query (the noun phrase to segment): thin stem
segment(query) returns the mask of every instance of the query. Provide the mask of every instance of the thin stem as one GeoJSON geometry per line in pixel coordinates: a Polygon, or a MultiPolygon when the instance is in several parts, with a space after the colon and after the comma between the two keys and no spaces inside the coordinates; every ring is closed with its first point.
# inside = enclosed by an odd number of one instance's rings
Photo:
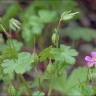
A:
{"type": "MultiPolygon", "coordinates": [[[[59,39],[60,39],[59,35],[60,35],[59,31],[60,25],[62,18],[60,18],[59,22],[55,30],[56,33],[59,39]]],[[[56,48],[60,47],[59,46],[59,40],[57,40],[56,44],[56,48]]]]}
{"type": "MultiPolygon", "coordinates": [[[[52,90],[51,84],[49,84],[48,96],[51,96],[52,90]]],[[[52,64],[51,57],[49,60],[49,64],[52,64]]]]}
{"type": "Polygon", "coordinates": [[[29,85],[25,79],[21,74],[17,75],[19,76],[21,82],[25,85],[28,90],[29,96],[32,96],[32,91],[29,85]]]}
{"type": "Polygon", "coordinates": [[[0,24],[1,27],[4,33],[7,37],[8,38],[12,37],[11,36],[11,35],[7,33],[6,29],[4,28],[2,24],[0,24]]]}
{"type": "Polygon", "coordinates": [[[40,74],[40,72],[38,72],[37,67],[35,67],[35,71],[37,75],[38,79],[38,89],[41,90],[40,86],[41,86],[40,74]]]}
{"type": "Polygon", "coordinates": [[[35,42],[36,40],[34,35],[34,40],[33,38],[34,42],[33,40],[34,45],[33,46],[33,51],[35,54],[36,51],[35,46],[35,42]]]}
{"type": "Polygon", "coordinates": [[[51,96],[52,91],[51,84],[48,91],[48,96],[51,96]]]}
{"type": "Polygon", "coordinates": [[[87,82],[89,82],[91,78],[90,77],[90,68],[88,68],[87,78],[87,82]]]}
{"type": "Polygon", "coordinates": [[[59,22],[56,29],[57,29],[58,35],[59,33],[59,29],[62,18],[60,18],[59,22]]]}

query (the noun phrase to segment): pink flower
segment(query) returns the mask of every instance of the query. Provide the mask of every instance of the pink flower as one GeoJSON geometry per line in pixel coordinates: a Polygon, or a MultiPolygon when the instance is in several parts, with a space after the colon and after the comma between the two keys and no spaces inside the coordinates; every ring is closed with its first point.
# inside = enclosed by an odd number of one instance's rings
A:
{"type": "Polygon", "coordinates": [[[91,55],[90,56],[86,56],[85,59],[86,63],[87,61],[87,66],[90,67],[96,66],[96,51],[91,52],[91,55]]]}

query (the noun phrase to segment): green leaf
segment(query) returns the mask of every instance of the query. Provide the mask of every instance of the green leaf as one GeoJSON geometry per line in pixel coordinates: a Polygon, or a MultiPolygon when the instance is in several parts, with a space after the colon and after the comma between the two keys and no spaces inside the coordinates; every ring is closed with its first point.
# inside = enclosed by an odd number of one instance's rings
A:
{"type": "Polygon", "coordinates": [[[61,45],[60,44],[60,48],[52,48],[50,47],[45,49],[39,54],[40,58],[40,61],[43,61],[47,59],[51,59],[50,58],[56,61],[57,62],[58,62],[65,63],[63,62],[70,64],[74,64],[75,62],[75,58],[73,57],[78,55],[78,54],[76,50],[75,49],[71,49],[69,46],[61,45]]]}
{"type": "MultiPolygon", "coordinates": [[[[20,51],[23,45],[22,42],[18,41],[14,39],[11,41],[13,44],[13,48],[14,46],[17,52],[20,51]]],[[[8,42],[8,41],[7,40],[7,42],[8,42]]]]}
{"type": "Polygon", "coordinates": [[[23,43],[19,41],[15,40],[13,40],[13,43],[15,48],[17,52],[20,51],[23,45],[23,43]]]}
{"type": "Polygon", "coordinates": [[[32,96],[45,96],[45,93],[39,91],[35,91],[37,92],[34,92],[32,96]]]}
{"type": "Polygon", "coordinates": [[[51,50],[51,46],[45,49],[39,53],[40,61],[43,61],[51,57],[50,50],[51,50]]]}
{"type": "Polygon", "coordinates": [[[10,59],[8,59],[3,61],[2,66],[4,69],[4,73],[7,73],[5,74],[9,73],[13,73],[14,72],[22,74],[26,72],[31,70],[32,69],[32,65],[31,64],[33,63],[32,59],[32,55],[31,54],[26,52],[23,52],[18,54],[18,59],[13,60],[15,59],[8,60],[10,59]]]}
{"type": "Polygon", "coordinates": [[[32,45],[34,40],[35,37],[36,39],[36,36],[40,35],[44,27],[44,25],[41,21],[39,17],[40,16],[38,16],[34,14],[34,15],[27,17],[26,22],[24,21],[22,25],[22,36],[27,44],[28,44],[28,43],[32,45]]]}
{"type": "Polygon", "coordinates": [[[0,48],[0,53],[2,53],[7,47],[7,45],[5,44],[0,44],[1,45],[0,48]]]}
{"type": "Polygon", "coordinates": [[[22,36],[26,43],[32,43],[33,39],[33,36],[31,31],[27,28],[25,27],[27,26],[23,26],[26,28],[23,29],[22,36]]]}
{"type": "Polygon", "coordinates": [[[4,83],[9,84],[14,80],[14,73],[9,73],[7,74],[3,72],[2,74],[3,76],[2,81],[3,79],[4,83]]]}
{"type": "Polygon", "coordinates": [[[83,83],[83,87],[81,84],[81,89],[82,95],[87,96],[93,96],[94,94],[94,93],[93,89],[91,85],[85,85],[87,84],[84,85],[83,83]]]}
{"type": "Polygon", "coordinates": [[[40,10],[38,13],[40,17],[40,20],[45,23],[48,23],[53,21],[56,20],[57,15],[55,11],[45,10],[40,10]]]}
{"type": "Polygon", "coordinates": [[[85,28],[78,26],[72,26],[74,27],[69,27],[64,29],[63,31],[62,29],[62,34],[63,36],[67,36],[71,38],[73,40],[80,40],[80,39],[84,40],[88,42],[93,40],[96,36],[96,31],[93,29],[89,28],[85,28]],[[87,35],[86,36],[86,34],[87,34],[87,35]]]}
{"type": "MultiPolygon", "coordinates": [[[[85,96],[81,90],[80,88],[81,84],[86,84],[85,80],[86,82],[87,78],[88,73],[87,75],[88,69],[86,68],[78,67],[80,68],[75,69],[68,78],[67,78],[66,74],[63,75],[55,78],[51,80],[51,84],[52,88],[66,95],[67,96],[67,95],[70,96],[80,96],[84,95],[85,96]]],[[[90,93],[92,93],[92,90],[90,90],[90,93]]],[[[86,88],[88,87],[86,86],[85,86],[86,88]]],[[[84,90],[83,88],[82,90],[84,90]]]]}
{"type": "Polygon", "coordinates": [[[35,26],[33,26],[32,31],[35,35],[37,35],[41,34],[42,30],[43,30],[44,26],[43,24],[39,24],[35,26]]]}
{"type": "Polygon", "coordinates": [[[6,50],[3,50],[1,57],[2,55],[2,59],[16,59],[17,57],[17,53],[15,49],[16,48],[11,48],[8,46],[4,49],[6,50]]]}
{"type": "Polygon", "coordinates": [[[30,71],[32,68],[31,64],[34,62],[32,60],[33,60],[32,55],[30,53],[23,52],[18,55],[18,60],[16,65],[17,65],[15,71],[16,73],[21,73],[22,74],[25,73],[26,71],[30,71]],[[18,65],[17,64],[18,64],[18,65]]]}
{"type": "Polygon", "coordinates": [[[63,74],[63,75],[53,79],[52,81],[51,79],[51,84],[52,88],[62,93],[66,92],[64,90],[66,83],[66,74],[63,74]]]}
{"type": "Polygon", "coordinates": [[[69,64],[74,64],[75,62],[75,58],[73,57],[78,55],[78,54],[76,50],[75,49],[71,49],[69,46],[61,45],[60,44],[60,48],[54,48],[51,50],[52,58],[56,60],[57,61],[61,62],[65,62],[69,64]]]}
{"type": "Polygon", "coordinates": [[[30,17],[29,20],[30,27],[32,28],[32,33],[37,35],[41,33],[43,28],[44,28],[44,25],[38,16],[34,15],[30,17]]]}
{"type": "Polygon", "coordinates": [[[71,94],[72,91],[74,93],[77,88],[80,94],[80,89],[79,87],[82,83],[85,83],[87,81],[87,76],[88,76],[88,68],[82,68],[82,67],[80,67],[74,70],[68,78],[66,83],[66,86],[65,89],[67,93],[69,91],[69,93],[71,94]],[[73,91],[74,91],[74,92],[73,91]]]}
{"type": "Polygon", "coordinates": [[[5,74],[8,73],[13,73],[13,72],[16,67],[15,68],[16,64],[13,63],[16,63],[12,60],[4,60],[3,64],[2,62],[2,67],[4,68],[4,72],[5,74]]]}

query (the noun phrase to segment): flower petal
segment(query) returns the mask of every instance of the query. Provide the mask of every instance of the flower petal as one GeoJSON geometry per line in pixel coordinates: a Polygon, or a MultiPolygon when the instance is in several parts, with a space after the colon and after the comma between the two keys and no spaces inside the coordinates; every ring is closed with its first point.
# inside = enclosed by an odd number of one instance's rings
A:
{"type": "Polygon", "coordinates": [[[94,63],[95,67],[96,65],[96,60],[94,63]]]}
{"type": "Polygon", "coordinates": [[[93,61],[91,57],[90,56],[86,56],[85,58],[86,59],[84,60],[88,62],[93,61]]]}
{"type": "Polygon", "coordinates": [[[96,51],[92,51],[94,52],[91,52],[91,56],[94,57],[96,57],[96,51]]]}
{"type": "Polygon", "coordinates": [[[93,67],[94,63],[95,62],[88,62],[87,65],[89,67],[93,67]]]}

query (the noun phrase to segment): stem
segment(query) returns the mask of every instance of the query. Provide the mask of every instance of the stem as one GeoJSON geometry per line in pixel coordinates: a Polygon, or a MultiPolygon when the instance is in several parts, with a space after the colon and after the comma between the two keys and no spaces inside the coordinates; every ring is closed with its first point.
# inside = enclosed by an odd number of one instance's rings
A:
{"type": "Polygon", "coordinates": [[[60,18],[59,22],[56,29],[59,34],[59,32],[60,23],[62,19],[63,18],[60,18]]]}
{"type": "Polygon", "coordinates": [[[59,39],[56,43],[56,48],[60,47],[59,46],[60,36],[59,37],[60,34],[59,29],[61,20],[63,19],[61,17],[59,21],[59,22],[55,30],[56,33],[59,38],[59,39]]]}
{"type": "Polygon", "coordinates": [[[6,29],[4,28],[2,24],[0,24],[1,27],[4,33],[7,37],[7,38],[11,38],[11,35],[7,33],[6,29]]]}
{"type": "Polygon", "coordinates": [[[91,81],[90,80],[90,68],[88,68],[87,78],[87,82],[91,81]]]}
{"type": "Polygon", "coordinates": [[[7,37],[9,41],[9,45],[11,49],[13,47],[14,49],[14,45],[12,41],[10,40],[12,40],[11,37],[11,32],[10,30],[10,34],[8,34],[6,29],[4,28],[2,24],[0,24],[1,27],[4,33],[7,37]]]}
{"type": "Polygon", "coordinates": [[[35,42],[36,40],[34,35],[33,44],[34,42],[33,49],[34,54],[36,51],[35,46],[35,42]]]}
{"type": "Polygon", "coordinates": [[[35,70],[35,71],[37,75],[38,79],[38,88],[41,92],[41,86],[40,88],[41,84],[40,74],[37,69],[36,67],[35,70]]]}
{"type": "Polygon", "coordinates": [[[51,96],[52,91],[51,84],[48,91],[48,96],[51,96]]]}
{"type": "MultiPolygon", "coordinates": [[[[51,96],[52,90],[51,84],[49,84],[48,96],[51,96]]],[[[52,64],[51,57],[49,60],[49,64],[52,64]]]]}
{"type": "Polygon", "coordinates": [[[22,75],[20,74],[18,75],[21,82],[25,85],[28,90],[29,96],[32,96],[32,90],[31,90],[29,85],[22,75]]]}

